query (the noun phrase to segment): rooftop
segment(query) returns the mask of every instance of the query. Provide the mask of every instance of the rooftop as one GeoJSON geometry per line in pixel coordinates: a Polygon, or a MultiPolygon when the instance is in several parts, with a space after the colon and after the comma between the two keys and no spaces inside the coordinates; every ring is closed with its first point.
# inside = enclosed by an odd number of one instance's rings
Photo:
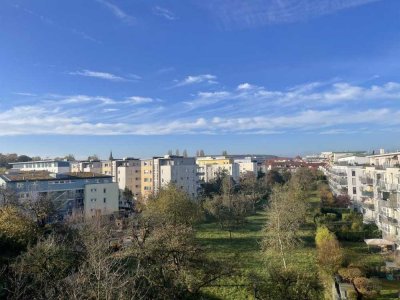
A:
{"type": "Polygon", "coordinates": [[[49,180],[72,179],[96,178],[108,178],[111,176],[89,172],[77,172],[65,173],[61,174],[51,173],[47,171],[22,171],[15,173],[1,174],[0,177],[9,182],[16,181],[44,181],[49,180]]]}
{"type": "Polygon", "coordinates": [[[49,160],[43,160],[33,161],[17,162],[13,163],[9,163],[10,165],[21,164],[26,164],[37,163],[41,163],[58,162],[69,162],[66,160],[57,160],[51,159],[49,160]]]}

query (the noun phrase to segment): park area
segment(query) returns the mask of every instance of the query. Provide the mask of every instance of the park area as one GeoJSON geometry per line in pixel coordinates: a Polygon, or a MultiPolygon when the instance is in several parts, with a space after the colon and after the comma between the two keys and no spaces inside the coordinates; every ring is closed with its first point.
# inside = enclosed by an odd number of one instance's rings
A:
{"type": "MultiPolygon", "coordinates": [[[[292,251],[289,260],[300,269],[318,271],[319,267],[315,239],[317,226],[326,226],[336,233],[343,253],[343,261],[339,272],[345,273],[346,268],[357,267],[360,271],[360,276],[368,278],[373,283],[373,287],[378,293],[372,293],[370,298],[366,296],[361,299],[399,299],[400,281],[394,279],[391,271],[385,268],[385,262],[394,260],[393,253],[382,253],[379,248],[370,247],[364,242],[364,238],[377,237],[379,234],[374,227],[360,223],[360,215],[354,214],[347,209],[324,208],[318,190],[310,192],[307,201],[309,205],[307,219],[300,232],[302,244],[292,251]]],[[[267,221],[267,211],[259,210],[255,215],[247,217],[244,226],[230,233],[224,230],[215,222],[204,222],[197,227],[197,238],[201,245],[205,247],[208,255],[233,266],[233,271],[231,275],[220,279],[204,289],[203,292],[212,299],[255,299],[256,287],[252,281],[252,275],[264,276],[268,273],[265,256],[261,248],[261,243],[263,236],[263,229],[267,221]]],[[[334,276],[320,275],[325,287],[325,298],[332,299],[332,294],[330,287],[334,282],[334,276]]]]}

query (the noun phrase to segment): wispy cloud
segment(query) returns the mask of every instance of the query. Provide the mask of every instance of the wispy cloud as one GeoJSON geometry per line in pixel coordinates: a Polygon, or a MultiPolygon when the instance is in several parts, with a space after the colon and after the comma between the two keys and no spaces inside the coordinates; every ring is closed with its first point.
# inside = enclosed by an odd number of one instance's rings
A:
{"type": "Polygon", "coordinates": [[[165,8],[158,6],[157,6],[153,8],[153,13],[158,16],[160,16],[170,21],[176,20],[176,18],[175,14],[171,11],[165,8]]]}
{"type": "Polygon", "coordinates": [[[293,0],[255,0],[251,1],[231,0],[218,0],[209,2],[207,1],[200,2],[200,5],[205,6],[210,12],[216,16],[225,27],[237,26],[242,27],[251,27],[269,24],[290,23],[308,19],[320,16],[334,13],[341,10],[359,6],[381,0],[309,0],[305,1],[293,0]]]}
{"type": "Polygon", "coordinates": [[[36,94],[28,92],[16,92],[13,94],[21,96],[33,97],[37,95],[36,94]]]}
{"type": "Polygon", "coordinates": [[[37,13],[18,4],[14,4],[13,7],[16,9],[20,10],[26,14],[32,16],[36,18],[46,25],[54,27],[62,31],[65,31],[80,37],[83,39],[99,44],[101,44],[101,42],[87,33],[81,30],[75,29],[77,28],[66,27],[62,25],[59,24],[52,19],[44,15],[40,14],[37,13]]]}
{"type": "Polygon", "coordinates": [[[132,96],[128,98],[128,102],[129,101],[133,104],[141,104],[150,103],[154,102],[154,99],[150,97],[133,96],[132,96]]]}
{"type": "Polygon", "coordinates": [[[103,0],[97,0],[98,2],[102,4],[112,12],[115,17],[128,24],[132,24],[134,22],[134,18],[118,6],[114,4],[109,1],[103,0]]]}
{"type": "Polygon", "coordinates": [[[93,71],[89,70],[83,70],[79,71],[69,72],[70,75],[77,75],[81,76],[90,77],[107,80],[112,81],[129,81],[129,79],[110,73],[106,72],[93,71]]]}
{"type": "Polygon", "coordinates": [[[279,90],[271,90],[249,83],[242,83],[229,89],[199,92],[182,102],[175,102],[162,101],[154,96],[128,96],[117,99],[99,95],[63,95],[51,94],[26,98],[23,105],[17,105],[9,107],[3,106],[0,115],[0,135],[43,134],[90,135],[126,135],[195,134],[274,134],[305,132],[315,134],[344,134],[367,133],[371,127],[376,131],[400,131],[400,83],[394,82],[366,85],[356,85],[346,82],[310,82],[279,90]]]}
{"type": "Polygon", "coordinates": [[[210,84],[214,84],[219,83],[215,80],[218,78],[214,75],[208,74],[202,74],[200,75],[190,75],[185,78],[182,80],[177,80],[175,86],[177,87],[195,84],[201,83],[205,82],[210,84]]]}

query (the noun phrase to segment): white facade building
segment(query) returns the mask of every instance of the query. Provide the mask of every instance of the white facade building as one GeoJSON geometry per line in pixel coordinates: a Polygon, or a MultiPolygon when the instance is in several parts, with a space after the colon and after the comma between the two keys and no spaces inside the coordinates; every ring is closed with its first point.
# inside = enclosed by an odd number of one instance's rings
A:
{"type": "Polygon", "coordinates": [[[113,183],[101,183],[99,184],[89,184],[85,185],[84,192],[84,210],[86,218],[92,218],[97,217],[103,215],[110,215],[119,211],[119,197],[118,188],[117,184],[113,183]]]}
{"type": "Polygon", "coordinates": [[[234,159],[234,163],[238,164],[239,166],[239,172],[240,176],[250,173],[257,174],[257,162],[255,161],[250,157],[247,157],[243,159],[234,159]]]}
{"type": "Polygon", "coordinates": [[[179,156],[171,156],[167,155],[161,158],[153,158],[153,182],[154,194],[157,194],[161,188],[166,186],[171,183],[184,191],[192,198],[196,198],[198,193],[199,183],[197,172],[197,167],[196,163],[195,158],[191,158],[179,156]]]}
{"type": "Polygon", "coordinates": [[[369,164],[370,159],[367,157],[361,156],[352,155],[343,157],[337,159],[337,163],[341,164],[356,165],[360,165],[369,164]]]}
{"type": "Polygon", "coordinates": [[[353,201],[354,208],[362,212],[365,223],[375,223],[382,232],[383,238],[393,241],[399,248],[400,244],[400,175],[399,158],[400,152],[388,153],[381,152],[380,154],[368,156],[370,164],[362,166],[354,166],[332,165],[324,170],[332,190],[334,194],[347,192],[353,201]]]}
{"type": "Polygon", "coordinates": [[[217,176],[224,172],[230,176],[236,182],[238,182],[240,177],[240,168],[238,163],[234,162],[234,160],[225,156],[217,156],[215,157],[210,156],[206,157],[200,157],[196,159],[196,163],[198,166],[198,172],[200,181],[205,182],[209,182],[212,180],[217,178],[217,176]]]}
{"type": "Polygon", "coordinates": [[[34,161],[26,162],[10,163],[10,166],[11,164],[13,170],[24,171],[46,171],[52,173],[66,173],[70,172],[70,162],[66,161],[58,160],[44,160],[42,161],[34,161]]]}
{"type": "Polygon", "coordinates": [[[139,159],[123,159],[125,160],[115,162],[116,168],[116,173],[114,179],[118,184],[120,190],[128,189],[132,192],[134,197],[139,197],[141,190],[141,163],[139,159]]]}
{"type": "Polygon", "coordinates": [[[70,163],[70,168],[71,172],[90,172],[94,173],[101,174],[102,167],[102,163],[99,161],[76,161],[70,163]]]}

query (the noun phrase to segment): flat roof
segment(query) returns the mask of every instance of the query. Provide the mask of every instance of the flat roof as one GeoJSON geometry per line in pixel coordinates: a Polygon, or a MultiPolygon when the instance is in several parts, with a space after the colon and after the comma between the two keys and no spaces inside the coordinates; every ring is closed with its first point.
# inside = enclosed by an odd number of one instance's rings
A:
{"type": "Polygon", "coordinates": [[[56,173],[51,173],[47,171],[22,171],[17,173],[1,174],[0,177],[4,179],[9,182],[28,181],[39,181],[62,180],[80,179],[97,178],[111,178],[111,176],[107,175],[90,172],[74,172],[58,174],[55,178],[51,175],[56,173]]]}
{"type": "Polygon", "coordinates": [[[19,164],[37,163],[42,163],[47,162],[45,163],[52,162],[68,162],[69,164],[69,161],[63,160],[40,160],[38,161],[29,161],[21,162],[9,163],[10,165],[19,164]]]}
{"type": "Polygon", "coordinates": [[[392,152],[390,153],[376,154],[367,156],[368,158],[371,157],[371,158],[374,157],[389,156],[393,156],[400,155],[400,152],[392,152]]]}

